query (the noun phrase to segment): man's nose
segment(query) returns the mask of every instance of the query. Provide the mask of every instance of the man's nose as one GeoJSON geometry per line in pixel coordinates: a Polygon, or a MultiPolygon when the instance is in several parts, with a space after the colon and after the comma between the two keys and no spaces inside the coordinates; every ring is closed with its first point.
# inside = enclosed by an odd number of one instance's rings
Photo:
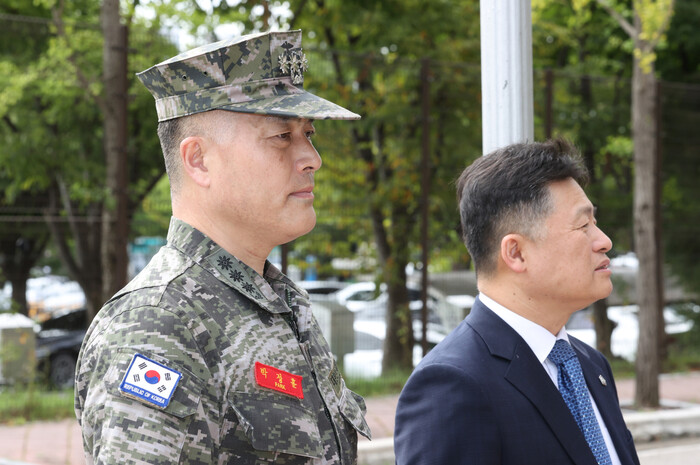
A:
{"type": "Polygon", "coordinates": [[[612,246],[612,241],[597,225],[596,227],[598,231],[598,236],[595,243],[597,253],[598,252],[606,253],[611,250],[612,246]]]}
{"type": "Polygon", "coordinates": [[[322,160],[319,154],[311,142],[311,141],[305,138],[305,139],[300,145],[298,152],[297,166],[301,172],[305,172],[309,171],[314,172],[320,168],[322,164],[322,160]]]}

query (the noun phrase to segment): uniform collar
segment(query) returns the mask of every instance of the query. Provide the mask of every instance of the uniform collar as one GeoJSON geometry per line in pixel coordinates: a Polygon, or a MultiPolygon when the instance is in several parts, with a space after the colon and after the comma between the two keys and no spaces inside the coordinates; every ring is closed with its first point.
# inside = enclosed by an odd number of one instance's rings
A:
{"type": "Polygon", "coordinates": [[[168,236],[168,244],[179,250],[205,269],[226,285],[235,289],[243,295],[271,313],[283,313],[291,311],[289,303],[294,304],[299,298],[306,299],[307,295],[273,265],[268,260],[265,264],[265,278],[250,267],[222,248],[206,235],[183,221],[172,216],[168,236]],[[289,300],[282,297],[289,295],[289,300]]]}

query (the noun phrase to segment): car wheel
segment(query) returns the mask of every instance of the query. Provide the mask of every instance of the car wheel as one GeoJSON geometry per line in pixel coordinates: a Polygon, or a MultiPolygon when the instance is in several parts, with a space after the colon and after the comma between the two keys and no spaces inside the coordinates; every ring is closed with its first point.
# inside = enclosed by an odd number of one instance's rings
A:
{"type": "Polygon", "coordinates": [[[51,360],[50,371],[50,379],[53,385],[59,388],[70,388],[74,386],[74,380],[76,364],[76,357],[71,353],[64,352],[55,355],[51,360]]]}

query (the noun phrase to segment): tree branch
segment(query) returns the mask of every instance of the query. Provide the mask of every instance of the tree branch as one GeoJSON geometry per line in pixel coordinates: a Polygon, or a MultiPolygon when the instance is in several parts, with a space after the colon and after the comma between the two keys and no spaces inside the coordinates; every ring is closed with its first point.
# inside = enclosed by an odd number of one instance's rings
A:
{"type": "Polygon", "coordinates": [[[637,31],[632,24],[627,21],[611,4],[610,6],[609,0],[596,0],[596,2],[612,16],[618,23],[625,32],[634,40],[636,40],[640,31],[637,31]]]}
{"type": "Polygon", "coordinates": [[[67,213],[68,223],[75,241],[76,259],[78,265],[82,266],[84,262],[84,256],[82,252],[83,246],[80,236],[77,224],[75,220],[75,214],[73,210],[66,184],[59,175],[56,180],[62,204],[67,213]]]}
{"type": "Polygon", "coordinates": [[[80,276],[80,271],[70,252],[65,235],[54,219],[53,219],[56,208],[55,192],[50,195],[49,208],[44,211],[44,215],[45,221],[60,255],[63,263],[66,267],[70,276],[77,281],[80,276]]]}
{"type": "Polygon", "coordinates": [[[163,168],[158,175],[152,177],[148,182],[146,187],[139,195],[134,198],[129,199],[128,206],[129,215],[135,211],[138,206],[144,201],[145,197],[149,194],[165,173],[165,168],[163,168]]]}
{"type": "Polygon", "coordinates": [[[654,50],[660,41],[663,35],[663,32],[667,30],[670,24],[673,14],[675,7],[675,0],[671,0],[671,1],[662,25],[658,30],[659,34],[652,40],[649,43],[651,50],[654,50]]]}
{"type": "Polygon", "coordinates": [[[12,132],[16,134],[19,133],[19,129],[11,120],[8,115],[4,115],[3,117],[3,121],[7,124],[12,132]]]}
{"type": "Polygon", "coordinates": [[[292,17],[289,24],[291,30],[295,29],[294,25],[298,16],[300,15],[304,8],[308,0],[302,0],[299,4],[297,8],[293,11],[292,17]]]}

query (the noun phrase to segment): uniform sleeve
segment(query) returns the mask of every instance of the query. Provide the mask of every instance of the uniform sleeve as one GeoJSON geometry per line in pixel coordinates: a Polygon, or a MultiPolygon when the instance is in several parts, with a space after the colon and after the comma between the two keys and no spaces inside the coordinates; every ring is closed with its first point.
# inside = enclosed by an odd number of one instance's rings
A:
{"type": "Polygon", "coordinates": [[[401,393],[397,407],[394,442],[397,465],[416,465],[460,463],[485,465],[501,463],[498,433],[484,388],[459,369],[447,364],[434,364],[420,368],[412,374],[401,393]]]}
{"type": "MultiPolygon", "coordinates": [[[[202,399],[204,392],[203,374],[204,370],[195,341],[185,323],[172,313],[158,308],[143,307],[122,312],[97,332],[93,332],[83,347],[76,376],[76,412],[82,429],[83,441],[87,463],[200,464],[210,463],[212,450],[210,426],[215,419],[208,418],[202,399]],[[148,400],[119,388],[128,372],[131,377],[150,375],[149,380],[159,379],[165,372],[159,366],[181,375],[164,407],[164,399],[148,400]],[[138,354],[137,363],[154,362],[158,376],[145,370],[142,374],[132,363],[138,354]]],[[[162,383],[154,383],[152,391],[156,394],[162,383]]]]}

